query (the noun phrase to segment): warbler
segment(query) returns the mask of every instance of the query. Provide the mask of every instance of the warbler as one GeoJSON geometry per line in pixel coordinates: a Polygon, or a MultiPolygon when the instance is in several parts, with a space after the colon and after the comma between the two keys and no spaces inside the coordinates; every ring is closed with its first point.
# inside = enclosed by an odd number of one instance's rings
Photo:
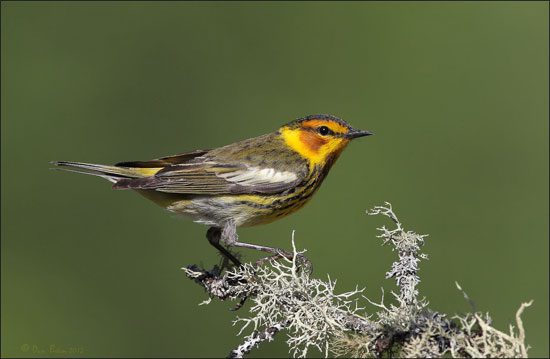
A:
{"type": "Polygon", "coordinates": [[[265,224],[290,214],[304,206],[318,189],[336,160],[352,139],[373,134],[368,131],[357,130],[341,119],[331,115],[319,114],[297,119],[282,126],[275,132],[233,143],[219,148],[194,151],[147,161],[120,162],[114,165],[104,165],[63,161],[51,162],[65,170],[99,176],[114,183],[112,188],[134,190],[172,212],[189,216],[196,222],[209,226],[207,237],[210,243],[235,264],[241,265],[236,257],[220,244],[220,240],[228,246],[247,248],[278,254],[281,250],[259,245],[239,242],[236,231],[237,227],[265,224]]]}

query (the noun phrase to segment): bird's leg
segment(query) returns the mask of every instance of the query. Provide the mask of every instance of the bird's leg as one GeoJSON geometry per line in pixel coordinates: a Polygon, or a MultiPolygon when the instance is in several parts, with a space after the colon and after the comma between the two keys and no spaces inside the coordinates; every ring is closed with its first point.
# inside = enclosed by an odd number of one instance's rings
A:
{"type": "Polygon", "coordinates": [[[206,236],[210,244],[216,248],[223,256],[231,261],[238,267],[242,265],[240,261],[230,252],[220,244],[220,240],[222,236],[222,230],[217,227],[210,227],[207,232],[206,236]]]}
{"type": "Polygon", "coordinates": [[[285,257],[289,259],[293,259],[293,255],[281,249],[277,248],[270,247],[252,244],[241,242],[238,241],[238,236],[236,232],[236,224],[232,221],[228,221],[224,226],[222,230],[221,237],[224,242],[229,246],[251,249],[266,252],[278,256],[285,257]]]}
{"type": "MultiPolygon", "coordinates": [[[[207,237],[211,245],[212,245],[220,251],[224,257],[224,260],[230,259],[237,267],[241,267],[242,263],[227,249],[223,247],[220,243],[220,238],[225,235],[220,228],[216,227],[210,227],[207,232],[207,237]]],[[[240,309],[245,303],[248,297],[248,295],[242,297],[235,307],[230,309],[232,311],[236,311],[240,309]]],[[[233,225],[234,227],[233,233],[236,237],[236,226],[233,225]]]]}

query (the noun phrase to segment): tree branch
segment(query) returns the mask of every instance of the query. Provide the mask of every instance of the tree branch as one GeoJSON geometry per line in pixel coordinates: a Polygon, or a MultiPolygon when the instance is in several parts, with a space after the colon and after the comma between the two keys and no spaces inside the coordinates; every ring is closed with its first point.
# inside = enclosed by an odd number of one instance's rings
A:
{"type": "MultiPolygon", "coordinates": [[[[395,279],[400,293],[392,293],[394,301],[385,305],[383,295],[379,304],[367,298],[362,288],[340,294],[335,291],[336,282],[329,277],[325,280],[312,278],[311,266],[303,251],[297,251],[292,234],[293,258],[270,258],[254,265],[248,263],[224,272],[217,267],[208,271],[194,265],[183,268],[187,276],[203,287],[210,299],[200,304],[208,304],[211,299],[238,300],[238,310],[248,297],[251,303],[246,317],[237,317],[233,323],[242,325],[238,336],[251,329],[250,334],[244,336],[243,342],[230,352],[229,357],[241,358],[262,343],[274,340],[275,335],[281,331],[286,331],[289,351],[293,356],[305,357],[311,348],[315,348],[327,356],[331,354],[356,357],[398,356],[403,357],[527,357],[528,348],[525,344],[525,332],[521,318],[523,311],[533,302],[523,303],[516,314],[517,333],[512,326],[508,334],[493,328],[488,314],[475,311],[462,316],[456,315],[450,319],[446,315],[430,309],[425,299],[420,299],[417,287],[420,282],[419,263],[428,257],[419,251],[426,236],[405,230],[390,204],[386,204],[366,212],[370,215],[382,215],[390,218],[396,228],[389,229],[384,226],[378,228],[383,245],[391,245],[398,257],[385,277],[395,279]],[[378,310],[369,314],[361,305],[363,300],[378,310]]],[[[457,284],[467,300],[473,302],[457,284]]]]}

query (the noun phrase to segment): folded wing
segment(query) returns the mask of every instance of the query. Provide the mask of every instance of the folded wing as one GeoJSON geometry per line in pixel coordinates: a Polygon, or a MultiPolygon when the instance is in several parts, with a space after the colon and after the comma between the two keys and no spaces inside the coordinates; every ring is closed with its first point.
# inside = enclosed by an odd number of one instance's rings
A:
{"type": "Polygon", "coordinates": [[[168,193],[218,195],[229,194],[260,193],[278,193],[294,187],[303,180],[303,174],[269,167],[249,166],[250,165],[221,163],[213,161],[206,160],[201,162],[193,162],[167,166],[153,176],[135,179],[122,179],[113,186],[117,189],[139,189],[154,190],[168,193]]]}

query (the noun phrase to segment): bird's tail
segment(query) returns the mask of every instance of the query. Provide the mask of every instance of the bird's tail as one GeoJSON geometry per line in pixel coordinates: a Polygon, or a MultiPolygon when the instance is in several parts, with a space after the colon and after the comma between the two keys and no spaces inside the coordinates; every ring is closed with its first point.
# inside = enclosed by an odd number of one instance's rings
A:
{"type": "Polygon", "coordinates": [[[115,183],[122,179],[147,177],[155,174],[161,168],[147,168],[129,167],[106,165],[93,164],[67,161],[53,161],[50,163],[60,168],[59,169],[67,171],[93,175],[101,177],[115,183]]]}

